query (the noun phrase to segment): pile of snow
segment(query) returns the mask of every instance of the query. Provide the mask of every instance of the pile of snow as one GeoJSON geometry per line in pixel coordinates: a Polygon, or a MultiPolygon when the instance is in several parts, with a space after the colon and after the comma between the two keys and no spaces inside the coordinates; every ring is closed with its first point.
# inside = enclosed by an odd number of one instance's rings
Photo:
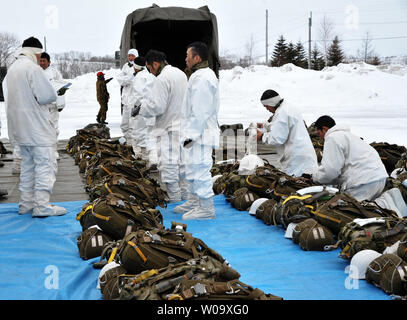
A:
{"type": "MultiPolygon", "coordinates": [[[[330,115],[339,123],[345,123],[351,126],[352,131],[369,142],[377,141],[406,145],[407,127],[407,67],[400,65],[381,66],[377,67],[361,63],[342,64],[319,71],[307,70],[289,64],[276,68],[258,65],[247,68],[238,67],[220,72],[220,83],[221,105],[219,116],[219,125],[241,123],[247,128],[251,122],[259,122],[269,118],[271,114],[260,104],[260,97],[265,90],[274,89],[291,104],[295,105],[302,111],[305,121],[309,125],[322,115],[330,115]]],[[[77,130],[95,121],[99,108],[96,98],[96,75],[92,73],[81,76],[71,81],[73,85],[67,93],[67,107],[60,115],[60,139],[67,139],[75,135],[77,130]]],[[[111,97],[109,105],[108,120],[112,136],[120,136],[121,109],[120,96],[120,85],[114,80],[107,85],[111,97]]],[[[0,103],[0,110],[2,123],[1,138],[7,138],[6,121],[4,107],[0,103]]],[[[116,77],[120,70],[113,69],[105,71],[107,78],[116,77]]]]}

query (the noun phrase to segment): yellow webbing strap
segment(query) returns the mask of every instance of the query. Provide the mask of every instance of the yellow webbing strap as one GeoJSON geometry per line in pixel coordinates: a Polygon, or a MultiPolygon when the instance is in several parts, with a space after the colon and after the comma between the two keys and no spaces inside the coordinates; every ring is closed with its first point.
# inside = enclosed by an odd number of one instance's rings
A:
{"type": "Polygon", "coordinates": [[[108,174],[111,175],[111,172],[103,166],[100,167],[108,174]]]}
{"type": "Polygon", "coordinates": [[[175,300],[179,301],[183,301],[184,299],[183,297],[177,294],[173,294],[168,297],[168,301],[172,301],[175,300]]]}
{"type": "Polygon", "coordinates": [[[306,195],[304,196],[291,196],[286,199],[283,203],[284,206],[288,201],[295,199],[299,200],[303,200],[308,199],[312,197],[312,195],[306,195]]]}
{"type": "Polygon", "coordinates": [[[101,215],[94,212],[93,213],[94,217],[95,217],[101,220],[108,221],[110,220],[110,217],[106,217],[101,215]]]}
{"type": "Polygon", "coordinates": [[[106,190],[111,194],[113,194],[112,190],[110,189],[107,182],[106,182],[104,186],[105,186],[106,190]]]}
{"type": "Polygon", "coordinates": [[[85,151],[89,154],[92,155],[96,155],[96,153],[89,151],[85,151]]]}
{"type": "Polygon", "coordinates": [[[147,259],[139,248],[134,242],[130,241],[128,241],[128,244],[133,247],[145,263],[147,260],[147,259]]]}
{"type": "Polygon", "coordinates": [[[151,270],[147,272],[142,274],[133,280],[133,284],[137,284],[155,275],[157,275],[159,274],[158,270],[154,269],[151,270]]]}
{"type": "Polygon", "coordinates": [[[307,205],[304,207],[311,209],[311,213],[315,215],[325,219],[330,220],[338,224],[340,224],[341,221],[339,220],[328,216],[320,213],[318,211],[314,210],[314,207],[309,205],[307,205]]]}
{"type": "Polygon", "coordinates": [[[85,209],[80,212],[76,218],[77,222],[78,221],[86,214],[86,212],[93,209],[93,205],[89,205],[89,206],[85,208],[85,209]]]}
{"type": "Polygon", "coordinates": [[[249,175],[246,179],[246,183],[250,186],[261,189],[262,188],[264,187],[262,186],[261,186],[254,184],[249,181],[249,177],[250,177],[249,175]]]}
{"type": "Polygon", "coordinates": [[[117,253],[118,248],[116,247],[114,248],[113,248],[112,252],[108,260],[108,263],[112,263],[117,253]]]}

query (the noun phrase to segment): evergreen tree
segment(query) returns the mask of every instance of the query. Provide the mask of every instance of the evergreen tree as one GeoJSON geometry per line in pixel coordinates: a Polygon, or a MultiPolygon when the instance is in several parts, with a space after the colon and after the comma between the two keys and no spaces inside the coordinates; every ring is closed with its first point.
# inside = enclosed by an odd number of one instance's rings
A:
{"type": "Polygon", "coordinates": [[[287,50],[287,46],[285,38],[281,35],[281,36],[278,41],[274,48],[274,50],[272,56],[271,65],[274,67],[279,67],[287,63],[286,60],[287,50]]]}
{"type": "Polygon", "coordinates": [[[340,42],[337,35],[335,37],[331,45],[328,50],[328,66],[335,66],[344,61],[344,54],[340,46],[340,42]]]}
{"type": "Polygon", "coordinates": [[[295,52],[296,54],[294,62],[295,65],[302,68],[307,68],[308,66],[308,60],[307,58],[305,49],[303,45],[300,41],[298,41],[295,47],[295,52]]]}
{"type": "Polygon", "coordinates": [[[292,63],[294,64],[296,59],[297,53],[296,54],[296,49],[293,43],[291,41],[287,46],[286,59],[286,63],[292,63]]]}
{"type": "Polygon", "coordinates": [[[325,61],[323,56],[321,52],[319,51],[317,46],[315,42],[313,49],[311,53],[311,65],[313,70],[318,70],[318,71],[323,69],[325,65],[325,61]]]}

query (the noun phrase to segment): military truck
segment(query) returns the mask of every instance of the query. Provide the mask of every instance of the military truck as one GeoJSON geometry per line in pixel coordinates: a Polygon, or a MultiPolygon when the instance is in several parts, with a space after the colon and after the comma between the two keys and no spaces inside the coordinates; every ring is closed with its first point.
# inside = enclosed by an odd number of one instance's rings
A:
{"type": "Polygon", "coordinates": [[[4,102],[4,97],[3,92],[2,83],[6,75],[7,71],[6,67],[0,67],[0,102],[4,102]]]}
{"type": "Polygon", "coordinates": [[[121,40],[120,55],[120,65],[121,67],[126,63],[128,51],[132,48],[136,48],[141,56],[145,56],[147,52],[151,49],[162,51],[167,55],[167,59],[170,64],[184,70],[186,67],[185,62],[187,46],[194,41],[201,41],[207,44],[209,51],[209,65],[219,77],[219,49],[217,20],[215,15],[211,12],[207,6],[201,7],[197,9],[180,7],[163,7],[153,4],[151,7],[139,9],[128,15],[124,27],[121,40]]]}

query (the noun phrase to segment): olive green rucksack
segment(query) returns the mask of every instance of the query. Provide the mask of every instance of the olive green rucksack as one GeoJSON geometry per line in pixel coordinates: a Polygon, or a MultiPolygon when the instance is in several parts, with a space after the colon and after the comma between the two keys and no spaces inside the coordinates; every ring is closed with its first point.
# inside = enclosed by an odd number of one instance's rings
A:
{"type": "Polygon", "coordinates": [[[146,270],[136,275],[131,276],[127,275],[119,276],[117,281],[120,289],[120,300],[185,300],[181,293],[174,293],[181,285],[183,281],[192,279],[203,280],[209,279],[216,281],[228,281],[240,278],[240,274],[233,269],[227,264],[221,262],[217,259],[210,256],[201,256],[201,257],[189,260],[176,264],[170,264],[163,268],[153,269],[146,270]]]}
{"type": "Polygon", "coordinates": [[[102,232],[96,225],[82,232],[80,236],[77,239],[77,245],[79,250],[80,256],[83,260],[87,260],[95,258],[100,257],[106,244],[111,241],[110,237],[102,232]]]}
{"type": "Polygon", "coordinates": [[[137,160],[133,161],[129,160],[118,160],[113,158],[106,160],[101,164],[88,170],[86,178],[88,187],[91,187],[98,183],[101,183],[106,176],[114,174],[121,174],[125,176],[128,180],[135,181],[141,178],[148,177],[150,171],[145,164],[141,165],[137,160]]]}
{"type": "Polygon", "coordinates": [[[119,298],[120,297],[120,293],[118,283],[119,276],[127,274],[127,270],[125,269],[121,266],[116,267],[109,270],[104,274],[100,277],[100,286],[104,301],[105,300],[115,300],[119,298]]]}
{"type": "Polygon", "coordinates": [[[403,146],[399,146],[395,144],[391,144],[383,142],[377,143],[375,142],[370,145],[378,152],[380,156],[384,165],[385,165],[388,174],[391,174],[396,168],[397,163],[401,160],[403,154],[407,152],[407,148],[403,146]]]}
{"type": "Polygon", "coordinates": [[[335,245],[335,240],[333,235],[331,231],[318,223],[315,219],[308,219],[301,222],[293,228],[293,242],[300,245],[301,248],[306,251],[326,251],[327,246],[335,245]]]}
{"type": "Polygon", "coordinates": [[[209,255],[224,264],[225,260],[221,255],[214,250],[210,248],[201,240],[192,236],[193,235],[179,228],[176,227],[170,230],[156,229],[147,231],[141,230],[129,234],[122,240],[118,248],[116,261],[120,264],[127,270],[133,274],[137,274],[146,270],[163,268],[167,266],[171,263],[178,263],[182,262],[205,255],[209,255]]]}
{"type": "Polygon", "coordinates": [[[130,231],[136,231],[140,229],[146,230],[156,228],[163,228],[163,217],[159,210],[153,209],[146,209],[137,205],[127,201],[124,197],[119,194],[110,194],[101,198],[99,198],[93,202],[90,209],[98,226],[108,235],[115,240],[121,239],[130,231]]]}
{"type": "Polygon", "coordinates": [[[312,180],[300,177],[298,178],[290,176],[277,169],[271,165],[266,165],[266,166],[257,168],[255,174],[247,177],[246,182],[249,189],[257,194],[261,197],[268,198],[274,198],[279,200],[283,197],[286,197],[296,193],[296,191],[312,186],[313,184],[312,180]]]}
{"type": "Polygon", "coordinates": [[[230,199],[230,202],[232,206],[240,211],[247,211],[255,201],[259,199],[259,196],[252,192],[247,188],[243,188],[236,190],[230,199]]]}
{"type": "Polygon", "coordinates": [[[321,224],[331,230],[334,235],[338,235],[342,228],[347,224],[358,218],[362,219],[371,218],[390,217],[398,218],[397,214],[394,211],[382,208],[371,202],[360,202],[349,195],[345,193],[338,193],[330,198],[329,200],[320,202],[314,202],[312,198],[304,200],[304,210],[309,210],[313,218],[317,220],[321,224]]]}
{"type": "Polygon", "coordinates": [[[166,207],[166,200],[168,197],[166,192],[162,190],[159,184],[155,180],[143,178],[138,179],[134,181],[128,180],[124,174],[113,174],[106,177],[101,183],[96,185],[89,189],[89,194],[91,201],[109,194],[120,194],[128,201],[138,204],[147,208],[148,207],[153,209],[159,206],[163,208],[166,207]]]}
{"type": "Polygon", "coordinates": [[[383,253],[385,249],[398,241],[407,234],[407,221],[397,218],[380,218],[377,222],[373,222],[362,226],[356,221],[350,222],[342,228],[338,236],[339,244],[342,250],[340,257],[344,259],[351,259],[354,255],[360,251],[368,249],[383,253]]]}
{"type": "Polygon", "coordinates": [[[269,199],[260,205],[256,211],[256,218],[261,220],[267,225],[273,225],[277,226],[277,222],[275,219],[275,208],[278,203],[275,199],[269,199]]]}
{"type": "Polygon", "coordinates": [[[230,198],[234,193],[236,191],[247,186],[246,180],[247,176],[240,175],[236,173],[232,172],[225,177],[225,188],[224,193],[227,198],[230,198]]]}
{"type": "Polygon", "coordinates": [[[388,294],[403,296],[407,295],[407,263],[400,258],[396,255],[392,254],[384,254],[372,261],[369,265],[366,272],[366,280],[371,283],[380,288],[388,294]]]}

